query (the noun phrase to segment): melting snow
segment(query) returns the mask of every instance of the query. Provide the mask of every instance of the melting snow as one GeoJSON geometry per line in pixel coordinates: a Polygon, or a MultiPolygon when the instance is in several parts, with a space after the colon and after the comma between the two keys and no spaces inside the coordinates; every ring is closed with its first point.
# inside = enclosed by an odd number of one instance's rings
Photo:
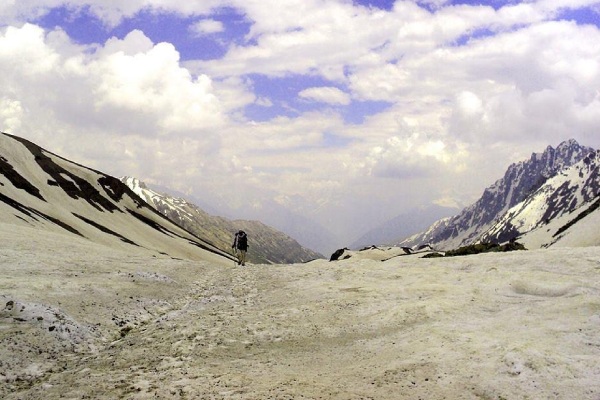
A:
{"type": "Polygon", "coordinates": [[[3,399],[112,398],[148,399],[187,398],[238,399],[284,398],[331,399],[599,399],[600,395],[600,248],[566,248],[424,260],[419,255],[384,257],[385,249],[376,249],[340,262],[315,261],[308,264],[236,267],[126,253],[69,236],[43,231],[32,240],[28,230],[0,223],[0,310],[0,395],[3,399]],[[63,324],[69,335],[49,330],[50,324],[63,324]],[[28,313],[20,316],[18,306],[24,306],[28,313]],[[9,301],[18,308],[7,310],[9,301]]]}

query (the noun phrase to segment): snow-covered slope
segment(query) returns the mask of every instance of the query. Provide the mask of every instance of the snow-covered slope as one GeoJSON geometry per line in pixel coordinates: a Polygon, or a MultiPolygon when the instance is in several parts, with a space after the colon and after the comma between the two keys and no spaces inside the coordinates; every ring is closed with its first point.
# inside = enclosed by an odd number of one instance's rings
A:
{"type": "Polygon", "coordinates": [[[143,182],[138,179],[133,177],[126,176],[119,179],[149,205],[154,208],[162,214],[184,227],[188,225],[196,223],[197,214],[206,214],[199,208],[189,203],[185,199],[170,196],[164,193],[161,193],[150,188],[143,182]]]}
{"type": "Polygon", "coordinates": [[[598,226],[592,222],[598,218],[598,209],[600,190],[600,151],[589,154],[586,158],[574,165],[561,171],[523,201],[512,208],[489,229],[482,237],[481,241],[500,242],[528,233],[526,236],[518,239],[531,247],[545,247],[556,244],[575,246],[590,245],[600,245],[600,236],[598,226]]]}
{"type": "Polygon", "coordinates": [[[344,261],[352,259],[352,261],[362,260],[385,261],[402,256],[424,256],[429,253],[437,253],[428,246],[415,250],[405,247],[388,246],[384,247],[372,245],[359,250],[351,250],[347,248],[339,249],[330,256],[330,261],[344,261]]]}
{"type": "Polygon", "coordinates": [[[420,255],[395,257],[385,261],[359,256],[335,263],[319,260],[304,265],[284,265],[277,267],[224,268],[212,263],[137,255],[100,246],[78,237],[67,243],[61,234],[24,227],[10,228],[0,224],[0,400],[115,399],[216,399],[225,400],[285,399],[358,400],[511,399],[598,400],[600,396],[600,276],[598,266],[600,247],[568,249],[560,248],[424,260],[420,255]]]}
{"type": "Polygon", "coordinates": [[[233,236],[239,229],[243,229],[249,234],[250,244],[248,255],[248,261],[255,263],[289,263],[304,262],[324,257],[322,255],[303,247],[294,239],[258,221],[239,220],[233,221],[220,217],[210,215],[195,205],[182,198],[173,197],[166,193],[161,193],[150,188],[143,182],[136,178],[124,176],[121,180],[139,196],[165,216],[196,235],[204,238],[220,248],[227,249],[231,246],[233,236]]]}
{"type": "Polygon", "coordinates": [[[0,222],[31,227],[79,236],[97,243],[113,247],[126,248],[133,253],[139,252],[191,259],[205,259],[217,262],[228,262],[230,256],[208,242],[197,237],[168,220],[149,206],[117,179],[60,157],[22,138],[2,133],[0,137],[0,222]]]}
{"type": "Polygon", "coordinates": [[[466,208],[458,215],[438,221],[431,226],[427,231],[413,236],[403,241],[398,245],[407,246],[415,246],[427,243],[431,244],[435,247],[446,250],[474,243],[480,240],[482,234],[489,230],[492,224],[514,206],[518,204],[543,185],[550,178],[565,168],[578,162],[595,150],[581,145],[572,139],[562,143],[555,149],[549,145],[543,153],[535,153],[527,160],[511,165],[503,177],[485,190],[481,198],[472,205],[466,208]]]}

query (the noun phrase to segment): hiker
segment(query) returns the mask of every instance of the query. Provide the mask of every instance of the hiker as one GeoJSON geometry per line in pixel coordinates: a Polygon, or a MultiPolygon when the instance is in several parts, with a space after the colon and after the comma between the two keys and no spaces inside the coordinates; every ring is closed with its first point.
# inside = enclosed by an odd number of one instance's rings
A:
{"type": "Polygon", "coordinates": [[[238,265],[245,266],[246,255],[248,247],[247,238],[246,234],[243,230],[239,230],[235,235],[233,244],[231,249],[234,249],[236,257],[238,258],[238,265]]]}

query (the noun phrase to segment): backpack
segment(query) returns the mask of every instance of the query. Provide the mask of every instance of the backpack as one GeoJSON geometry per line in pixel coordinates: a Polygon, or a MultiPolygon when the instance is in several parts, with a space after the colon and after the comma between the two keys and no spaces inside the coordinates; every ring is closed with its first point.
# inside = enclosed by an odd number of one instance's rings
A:
{"type": "Polygon", "coordinates": [[[247,242],[247,236],[245,232],[241,231],[236,234],[236,248],[242,250],[247,250],[248,247],[247,242]]]}

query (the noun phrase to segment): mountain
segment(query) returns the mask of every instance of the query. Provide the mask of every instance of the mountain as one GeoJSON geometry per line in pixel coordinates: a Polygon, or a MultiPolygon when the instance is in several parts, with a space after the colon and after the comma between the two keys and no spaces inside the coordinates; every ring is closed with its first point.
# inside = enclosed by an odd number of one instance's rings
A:
{"type": "Polygon", "coordinates": [[[142,253],[162,257],[166,256],[215,262],[229,265],[231,256],[209,242],[196,236],[170,221],[145,202],[118,179],[70,161],[48,151],[25,139],[0,132],[0,223],[9,224],[62,233],[67,243],[72,236],[82,237],[96,243],[116,248],[126,248],[131,254],[142,253]]]}
{"type": "MultiPolygon", "coordinates": [[[[236,219],[234,218],[229,218],[226,212],[221,212],[220,209],[215,207],[211,204],[200,199],[191,197],[184,193],[165,186],[160,185],[156,184],[152,184],[152,190],[158,193],[168,193],[172,197],[187,199],[191,203],[192,203],[205,212],[212,215],[219,215],[229,219],[236,219]]],[[[123,182],[123,179],[128,177],[122,177],[121,179],[123,182]]]]}
{"type": "Polygon", "coordinates": [[[398,244],[412,247],[424,244],[431,244],[440,249],[451,249],[477,242],[484,233],[489,230],[495,221],[542,186],[547,180],[565,168],[579,162],[595,150],[591,148],[579,145],[575,140],[571,139],[560,144],[556,149],[549,145],[543,153],[533,153],[528,160],[510,165],[504,176],[486,189],[480,199],[457,215],[437,221],[424,232],[415,235],[398,244]]]}
{"type": "Polygon", "coordinates": [[[397,243],[403,239],[423,230],[439,219],[450,216],[458,210],[455,208],[446,207],[435,205],[431,205],[426,207],[417,208],[396,217],[367,232],[349,247],[357,249],[376,244],[382,245],[383,244],[397,243]]]}
{"type": "MultiPolygon", "coordinates": [[[[243,186],[237,186],[227,197],[209,190],[203,191],[200,197],[177,192],[170,188],[156,185],[152,185],[153,190],[166,193],[173,197],[180,197],[197,206],[211,215],[218,215],[231,220],[257,220],[293,238],[302,246],[322,254],[328,254],[338,248],[340,242],[346,243],[331,232],[331,227],[325,223],[317,222],[315,216],[309,216],[309,212],[291,199],[282,202],[281,198],[277,199],[274,193],[264,193],[258,198],[253,198],[250,205],[243,186]]],[[[326,215],[321,221],[328,219],[326,215]]]]}
{"type": "MultiPolygon", "coordinates": [[[[302,246],[313,250],[323,254],[328,254],[339,246],[339,242],[326,225],[323,225],[304,215],[300,212],[289,208],[288,206],[280,204],[277,201],[264,199],[260,204],[254,204],[243,211],[244,219],[250,219],[259,220],[272,227],[292,237],[299,242],[302,246]]],[[[230,214],[240,215],[239,210],[230,214]]]]}
{"type": "Polygon", "coordinates": [[[296,241],[290,237],[258,221],[237,220],[233,221],[220,217],[210,215],[195,205],[182,198],[175,197],[153,190],[138,179],[131,177],[122,177],[122,182],[153,207],[168,218],[193,233],[209,241],[217,247],[230,250],[234,233],[241,229],[249,233],[250,247],[248,253],[248,261],[255,263],[295,263],[308,261],[323,257],[322,255],[303,247],[296,241]]]}
{"type": "Polygon", "coordinates": [[[600,236],[598,228],[600,197],[600,150],[589,154],[579,162],[565,169],[553,177],[523,201],[512,208],[505,214],[486,232],[482,236],[481,241],[494,242],[501,242],[516,238],[531,248],[546,247],[557,244],[571,246],[600,245],[600,236]]]}

